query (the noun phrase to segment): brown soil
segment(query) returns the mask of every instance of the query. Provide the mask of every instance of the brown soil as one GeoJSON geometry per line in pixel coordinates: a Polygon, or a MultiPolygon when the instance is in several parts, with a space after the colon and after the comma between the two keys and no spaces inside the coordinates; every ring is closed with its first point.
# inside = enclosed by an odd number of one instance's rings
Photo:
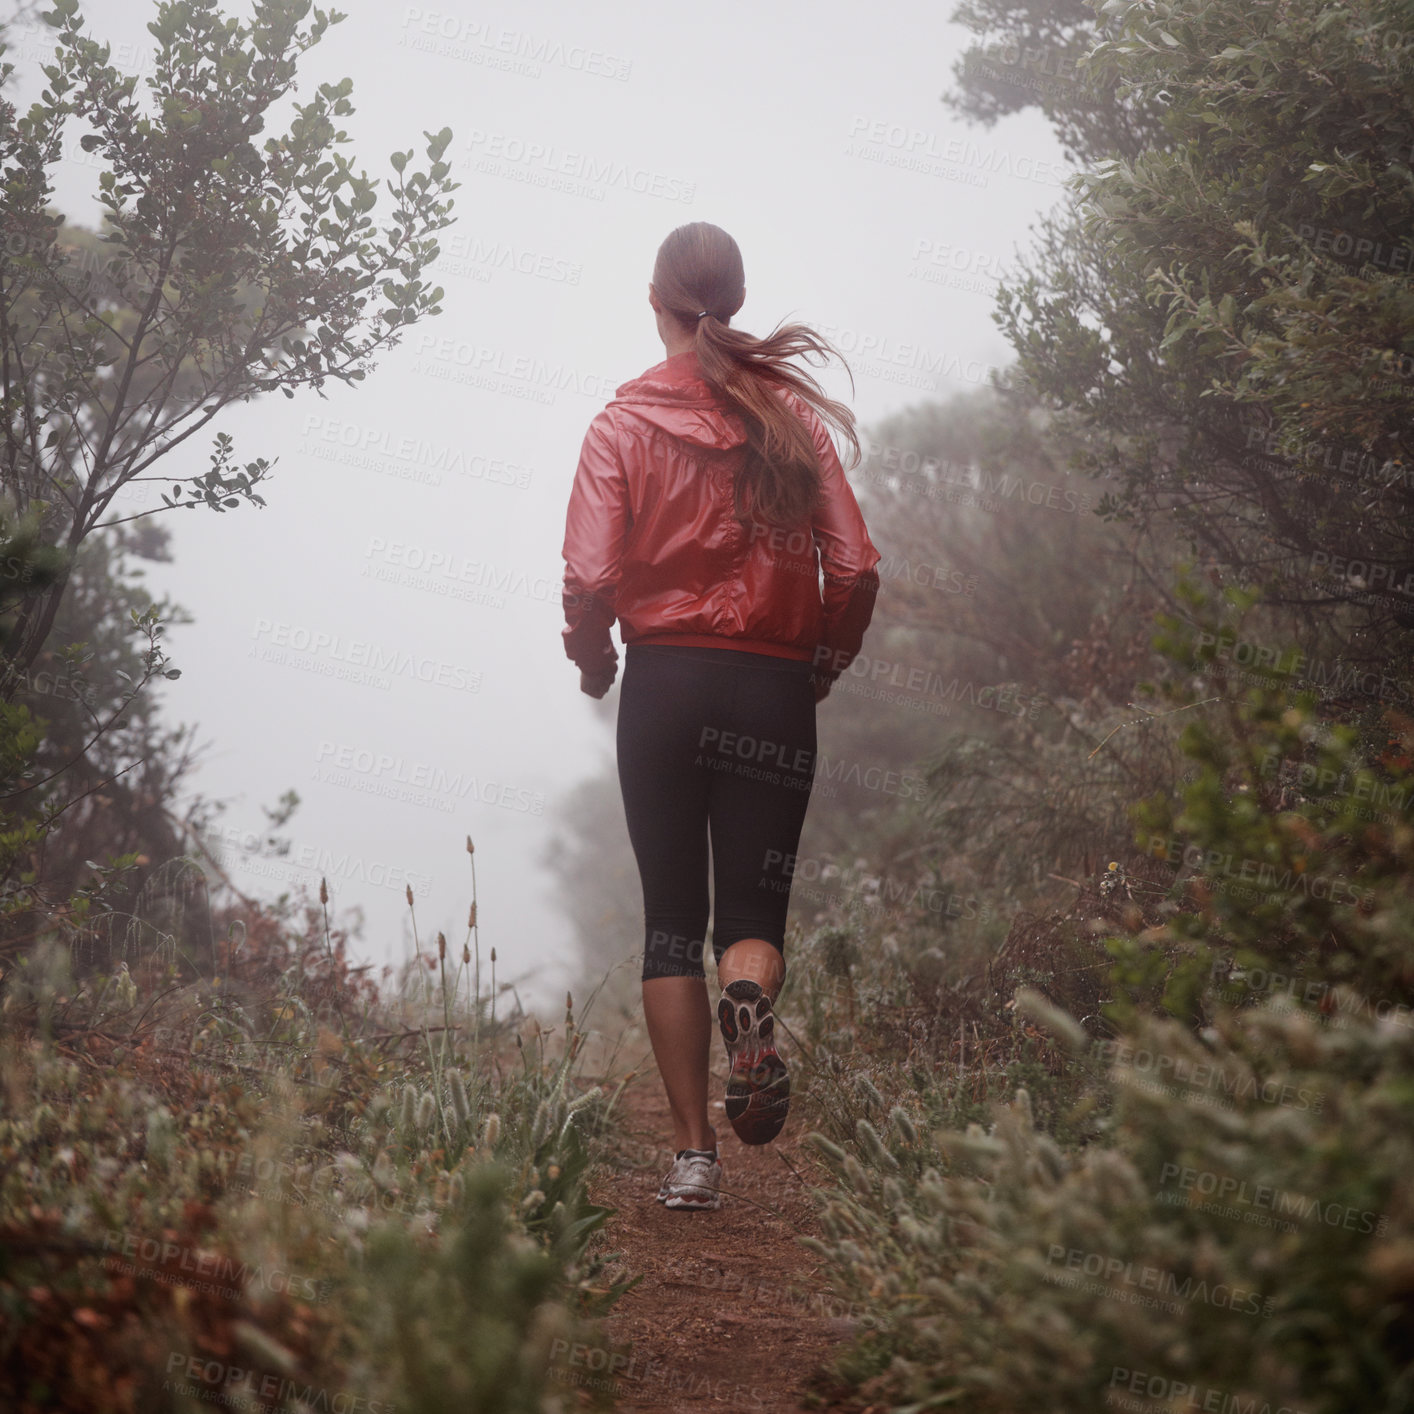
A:
{"type": "MultiPolygon", "coordinates": [[[[782,1134],[771,1145],[743,1146],[717,1102],[711,1107],[722,1161],[723,1205],[714,1212],[673,1211],[656,1202],[655,1193],[673,1158],[671,1119],[659,1076],[652,1068],[631,1084],[620,1100],[620,1161],[591,1185],[591,1200],[617,1209],[598,1239],[600,1251],[616,1254],[609,1274],[622,1279],[642,1273],[642,1281],[619,1300],[606,1322],[606,1349],[580,1351],[578,1384],[612,1392],[615,1408],[647,1414],[677,1414],[681,1411],[791,1411],[845,1408],[819,1393],[835,1382],[819,1379],[820,1366],[837,1355],[859,1327],[848,1304],[830,1293],[817,1255],[797,1244],[795,1237],[819,1232],[807,1183],[821,1185],[821,1170],[799,1140],[811,1127],[797,1099],[782,1134]],[[609,1377],[605,1361],[617,1361],[609,1377]]],[[[727,1065],[720,1044],[715,1047],[711,1094],[723,1095],[727,1065]]]]}

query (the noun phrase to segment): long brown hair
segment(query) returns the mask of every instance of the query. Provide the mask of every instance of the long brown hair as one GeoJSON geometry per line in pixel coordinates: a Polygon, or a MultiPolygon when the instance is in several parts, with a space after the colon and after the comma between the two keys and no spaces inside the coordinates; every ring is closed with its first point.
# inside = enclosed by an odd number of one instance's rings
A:
{"type": "Polygon", "coordinates": [[[792,526],[808,521],[823,499],[819,459],[808,426],[774,390],[784,386],[799,395],[824,420],[836,427],[853,447],[853,465],[861,454],[852,411],[845,404],[829,398],[812,375],[786,361],[810,353],[843,358],[828,341],[801,323],[780,324],[764,339],[729,327],[730,318],[740,309],[745,297],[744,267],[738,245],[726,231],[708,222],[693,222],[675,228],[659,246],[651,281],[659,300],[685,327],[696,326],[695,346],[702,378],[740,412],[747,428],[748,454],[736,480],[735,511],[740,520],[792,526]]]}

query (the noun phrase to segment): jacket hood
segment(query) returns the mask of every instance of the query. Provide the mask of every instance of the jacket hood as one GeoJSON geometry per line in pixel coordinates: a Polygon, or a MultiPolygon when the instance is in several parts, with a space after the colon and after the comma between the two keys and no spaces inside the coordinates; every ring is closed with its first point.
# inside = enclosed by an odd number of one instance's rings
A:
{"type": "Polygon", "coordinates": [[[608,408],[651,425],[694,445],[724,449],[746,442],[745,426],[739,414],[725,406],[723,401],[701,377],[695,352],[689,351],[664,360],[638,377],[619,386],[608,408]]]}

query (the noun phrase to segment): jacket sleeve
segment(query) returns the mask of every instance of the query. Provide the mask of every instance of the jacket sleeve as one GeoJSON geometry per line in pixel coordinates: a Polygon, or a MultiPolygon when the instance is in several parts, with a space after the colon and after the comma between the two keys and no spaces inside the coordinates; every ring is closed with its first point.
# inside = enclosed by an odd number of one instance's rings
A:
{"type": "Polygon", "coordinates": [[[564,542],[563,606],[566,622],[563,636],[566,653],[584,672],[598,676],[613,672],[619,658],[609,629],[616,619],[616,601],[628,528],[632,523],[626,479],[608,415],[601,412],[591,423],[585,437],[568,504],[564,542]]]}
{"type": "Polygon", "coordinates": [[[829,432],[823,421],[809,408],[809,420],[820,461],[824,500],[813,521],[814,538],[819,550],[823,577],[824,624],[815,655],[816,674],[833,682],[855,659],[872,616],[880,582],[876,567],[882,557],[870,539],[853,491],[846,478],[829,432]]]}

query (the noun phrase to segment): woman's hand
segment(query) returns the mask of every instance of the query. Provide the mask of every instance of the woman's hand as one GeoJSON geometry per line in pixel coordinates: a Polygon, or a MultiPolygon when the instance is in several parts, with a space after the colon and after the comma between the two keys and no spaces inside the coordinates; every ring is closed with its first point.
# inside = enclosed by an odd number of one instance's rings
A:
{"type": "Polygon", "coordinates": [[[581,673],[581,691],[597,699],[602,699],[616,678],[616,666],[606,672],[593,675],[583,671],[581,673]]]}

